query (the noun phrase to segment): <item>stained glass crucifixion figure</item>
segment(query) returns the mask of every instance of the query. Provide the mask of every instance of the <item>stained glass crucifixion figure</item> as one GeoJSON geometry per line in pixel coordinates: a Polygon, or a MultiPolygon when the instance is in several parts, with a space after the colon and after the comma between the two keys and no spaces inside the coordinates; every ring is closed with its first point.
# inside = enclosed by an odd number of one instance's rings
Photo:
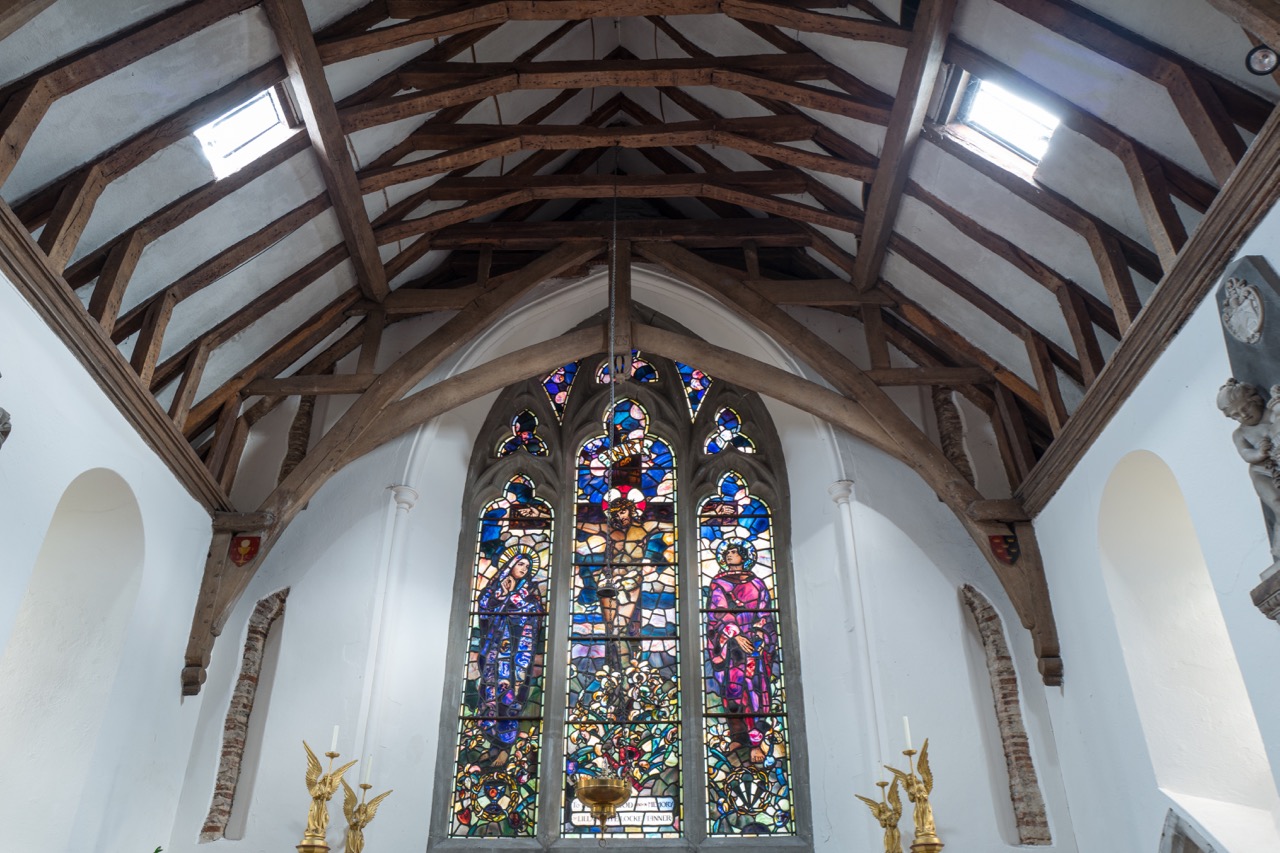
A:
{"type": "Polygon", "coordinates": [[[634,792],[605,833],[667,838],[681,834],[680,746],[675,458],[669,443],[648,431],[648,414],[637,401],[625,398],[606,410],[605,434],[586,441],[578,456],[575,565],[570,631],[569,712],[566,733],[566,781],[563,835],[582,836],[601,832],[572,791],[574,774],[611,775],[628,780],[634,792]]]}

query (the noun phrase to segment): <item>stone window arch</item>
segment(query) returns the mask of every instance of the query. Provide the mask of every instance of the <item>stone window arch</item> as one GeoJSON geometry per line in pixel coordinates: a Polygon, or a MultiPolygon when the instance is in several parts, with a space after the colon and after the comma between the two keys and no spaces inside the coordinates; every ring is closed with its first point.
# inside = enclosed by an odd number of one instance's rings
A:
{"type": "Polygon", "coordinates": [[[635,353],[650,381],[596,382],[603,353],[501,392],[476,440],[466,489],[431,836],[433,848],[495,849],[591,843],[600,833],[575,806],[570,773],[609,769],[632,780],[633,797],[607,834],[640,836],[643,848],[811,849],[788,519],[789,499],[780,442],[761,399],[659,354],[635,353]],[[733,410],[755,453],[729,443],[721,452],[706,452],[720,411],[733,410]],[[611,539],[620,506],[636,497],[643,505],[636,522],[611,539]],[[524,412],[524,424],[537,422],[537,441],[510,444],[514,420],[524,412]],[[630,429],[640,463],[593,452],[626,446],[630,429]],[[609,414],[625,405],[630,418],[609,444],[609,414]],[[760,532],[744,552],[745,571],[727,545],[760,532]],[[609,488],[590,480],[605,459],[609,488]],[[611,586],[618,592],[614,609],[607,604],[611,586]],[[647,463],[672,469],[644,473],[647,463]]]}

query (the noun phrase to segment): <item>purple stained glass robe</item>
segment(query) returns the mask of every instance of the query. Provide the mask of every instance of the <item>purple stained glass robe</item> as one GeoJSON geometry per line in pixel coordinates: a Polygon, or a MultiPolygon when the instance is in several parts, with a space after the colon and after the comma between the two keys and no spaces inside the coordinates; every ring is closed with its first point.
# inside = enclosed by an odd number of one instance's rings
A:
{"type": "MultiPolygon", "coordinates": [[[[707,648],[715,691],[721,697],[724,713],[768,715],[772,710],[771,684],[778,639],[769,591],[762,580],[746,570],[724,570],[711,581],[709,590],[707,648]],[[744,649],[738,637],[745,637],[752,650],[744,649]]],[[[746,729],[745,723],[730,729],[746,729]]]]}

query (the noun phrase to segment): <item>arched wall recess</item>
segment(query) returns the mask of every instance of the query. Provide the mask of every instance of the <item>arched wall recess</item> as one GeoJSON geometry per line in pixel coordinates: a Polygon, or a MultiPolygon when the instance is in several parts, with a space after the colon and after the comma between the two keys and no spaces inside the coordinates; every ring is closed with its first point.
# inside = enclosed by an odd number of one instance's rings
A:
{"type": "MultiPolygon", "coordinates": [[[[93,469],[80,475],[67,487],[52,517],[0,665],[0,755],[4,755],[6,772],[23,783],[14,788],[20,801],[8,803],[18,813],[35,813],[37,802],[42,809],[74,815],[98,747],[103,719],[120,663],[144,569],[143,519],[131,488],[117,473],[106,469],[93,469]],[[61,761],[49,760],[54,755],[67,757],[61,761]]],[[[58,826],[11,821],[7,843],[17,850],[64,849],[74,821],[58,826]]]]}
{"type": "MultiPolygon", "coordinates": [[[[638,283],[643,278],[693,290],[709,309],[733,315],[755,334],[769,335],[829,384],[830,388],[739,352],[634,320],[629,329],[633,347],[699,367],[745,389],[789,403],[884,450],[916,471],[954,512],[1004,586],[1024,626],[1031,631],[1046,684],[1061,684],[1062,669],[1057,636],[1034,530],[1017,501],[986,501],[914,422],[868,376],[840,352],[750,287],[730,288],[701,259],[673,246],[637,244],[635,251],[671,269],[674,279],[639,268],[630,271],[638,283]],[[1013,532],[1022,550],[1017,565],[997,553],[996,545],[1013,532]]],[[[607,348],[605,325],[589,326],[503,355],[409,393],[453,354],[490,328],[491,318],[501,315],[535,284],[589,259],[599,246],[565,246],[523,269],[495,279],[487,295],[440,326],[385,370],[266,499],[252,518],[236,516],[222,525],[217,520],[183,673],[184,693],[198,694],[216,635],[259,565],[299,510],[336,471],[390,439],[464,403],[607,348]],[[259,554],[242,567],[232,565],[227,552],[232,533],[262,532],[259,554]]],[[[556,293],[552,298],[584,294],[604,283],[606,277],[596,274],[556,293]]],[[[519,326],[518,314],[502,323],[513,332],[519,326]]]]}
{"type": "Polygon", "coordinates": [[[1156,783],[1184,809],[1233,848],[1227,839],[1249,827],[1266,835],[1253,835],[1242,849],[1274,849],[1280,840],[1269,814],[1280,812],[1280,803],[1257,724],[1188,508],[1174,473],[1158,455],[1137,450],[1119,461],[1105,486],[1099,512],[1099,546],[1102,571],[1156,783]]]}

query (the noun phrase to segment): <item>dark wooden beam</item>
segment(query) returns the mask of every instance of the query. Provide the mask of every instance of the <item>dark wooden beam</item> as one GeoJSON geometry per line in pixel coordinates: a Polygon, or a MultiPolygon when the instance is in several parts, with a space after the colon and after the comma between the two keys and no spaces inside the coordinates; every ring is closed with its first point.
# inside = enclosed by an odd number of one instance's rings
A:
{"type": "MultiPolygon", "coordinates": [[[[457,7],[432,2],[414,3],[397,0],[388,7],[393,17],[409,19],[374,30],[329,39],[321,42],[321,53],[326,63],[338,62],[423,41],[513,21],[586,20],[596,18],[639,17],[653,15],[705,15],[722,13],[734,19],[776,25],[789,29],[881,43],[904,47],[910,32],[890,23],[811,12],[790,4],[744,0],[639,0],[620,8],[617,3],[604,0],[496,0],[457,7]]],[[[833,2],[812,5],[840,5],[833,2]]]]}
{"type": "Polygon", "coordinates": [[[1247,31],[1257,36],[1261,41],[1269,46],[1280,46],[1280,2],[1276,0],[1207,0],[1210,4],[1239,24],[1247,31]]]}
{"type": "MultiPolygon", "coordinates": [[[[468,68],[443,69],[423,74],[403,73],[404,83],[426,88],[413,93],[375,100],[341,110],[343,130],[350,132],[422,114],[437,109],[521,90],[614,87],[672,87],[711,86],[750,95],[758,95],[868,122],[886,125],[890,111],[834,90],[805,86],[792,80],[825,76],[825,64],[803,56],[793,60],[789,55],[767,55],[645,60],[621,59],[587,60],[480,66],[477,71],[492,69],[490,76],[473,76],[476,71],[468,68]],[[762,72],[789,77],[779,80],[762,72]]],[[[446,63],[466,67],[470,63],[446,63]]]]}
{"type": "Polygon", "coordinates": [[[298,105],[320,164],[360,286],[366,297],[381,301],[387,296],[388,286],[385,272],[346,145],[346,139],[316,45],[302,0],[264,0],[264,5],[281,50],[298,105]]]}
{"type": "Polygon", "coordinates": [[[0,185],[7,179],[43,115],[56,100],[210,26],[218,21],[256,5],[257,0],[194,0],[155,16],[107,39],[61,58],[0,90],[0,104],[8,103],[0,114],[0,185]]]}
{"type": "Polygon", "coordinates": [[[210,511],[230,509],[229,500],[155,400],[143,387],[126,361],[62,279],[48,267],[47,260],[8,205],[0,201],[0,274],[9,281],[80,363],[128,423],[154,451],[195,499],[210,511]]]}
{"type": "Polygon", "coordinates": [[[55,0],[9,0],[0,6],[0,40],[6,38],[36,16],[42,11],[52,5],[55,0]]]}
{"type": "Polygon", "coordinates": [[[853,283],[861,289],[870,289],[878,279],[900,204],[902,194],[937,80],[957,0],[922,0],[898,88],[877,171],[866,208],[867,225],[860,241],[853,276],[853,283]]]}

